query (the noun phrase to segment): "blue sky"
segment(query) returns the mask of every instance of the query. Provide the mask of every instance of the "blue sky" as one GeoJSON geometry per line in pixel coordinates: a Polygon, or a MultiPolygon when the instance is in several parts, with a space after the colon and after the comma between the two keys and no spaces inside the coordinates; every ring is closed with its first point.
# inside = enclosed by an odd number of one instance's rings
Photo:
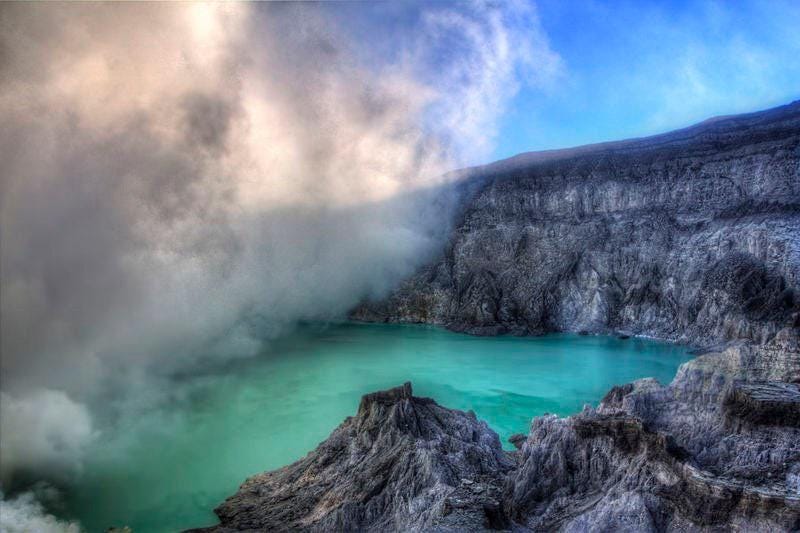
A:
{"type": "Polygon", "coordinates": [[[546,88],[523,86],[502,118],[493,158],[498,159],[526,151],[556,148],[647,135],[679,128],[717,115],[747,112],[787,103],[800,97],[800,1],[664,1],[660,2],[539,0],[536,4],[540,21],[552,50],[562,58],[562,71],[557,81],[546,88]]]}

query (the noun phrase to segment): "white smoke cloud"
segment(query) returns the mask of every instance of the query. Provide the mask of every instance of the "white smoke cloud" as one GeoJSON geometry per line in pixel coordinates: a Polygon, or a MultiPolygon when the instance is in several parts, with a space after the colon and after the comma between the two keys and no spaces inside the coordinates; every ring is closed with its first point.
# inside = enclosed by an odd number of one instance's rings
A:
{"type": "Polygon", "coordinates": [[[497,120],[523,83],[536,87],[550,89],[562,76],[563,66],[560,57],[549,48],[546,36],[538,23],[534,6],[517,0],[512,0],[504,4],[503,9],[487,8],[486,4],[470,4],[471,9],[430,10],[422,16],[422,29],[411,54],[406,57],[406,68],[435,88],[438,94],[447,96],[436,100],[432,107],[433,120],[444,126],[444,132],[460,153],[474,153],[472,164],[486,163],[485,158],[494,146],[497,132],[497,120]]]}
{"type": "Polygon", "coordinates": [[[82,530],[76,522],[60,520],[54,516],[47,513],[34,492],[26,492],[7,500],[2,497],[4,493],[0,492],[0,533],[78,533],[82,530]]]}
{"type": "Polygon", "coordinates": [[[330,21],[323,6],[294,4],[194,3],[6,4],[0,5],[0,209],[2,388],[2,471],[72,469],[83,445],[94,435],[92,416],[160,377],[189,369],[210,358],[252,355],[266,340],[297,320],[339,317],[364,297],[379,296],[437,251],[450,223],[444,172],[491,151],[498,117],[521,83],[545,84],[559,72],[558,57],[550,51],[532,8],[521,4],[436,4],[426,7],[395,59],[385,64],[361,64],[358,49],[371,44],[353,42],[330,21]]]}
{"type": "Polygon", "coordinates": [[[80,467],[78,460],[83,449],[93,437],[92,424],[88,411],[82,406],[72,401],[62,392],[46,390],[36,390],[18,399],[0,391],[0,456],[2,460],[0,467],[0,480],[4,486],[9,486],[13,472],[12,468],[31,471],[42,470],[54,472],[76,473],[80,467]]]}

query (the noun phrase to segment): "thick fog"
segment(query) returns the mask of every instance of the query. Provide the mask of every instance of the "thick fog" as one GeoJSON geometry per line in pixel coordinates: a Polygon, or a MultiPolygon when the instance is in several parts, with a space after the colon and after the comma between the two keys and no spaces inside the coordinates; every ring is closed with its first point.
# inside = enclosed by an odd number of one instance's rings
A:
{"type": "MultiPolygon", "coordinates": [[[[378,297],[436,252],[447,232],[450,217],[445,172],[489,156],[498,118],[521,83],[545,84],[558,71],[558,58],[548,49],[532,10],[515,4],[428,4],[416,7],[400,33],[383,34],[379,21],[396,7],[374,5],[371,20],[345,22],[335,5],[161,4],[4,4],[0,8],[0,157],[2,332],[1,473],[6,488],[20,471],[50,479],[79,471],[82,446],[102,432],[97,416],[159,387],[168,376],[225,358],[250,356],[296,320],[340,318],[363,298],[378,297]]],[[[36,505],[23,499],[16,510],[35,511],[36,505]]]]}

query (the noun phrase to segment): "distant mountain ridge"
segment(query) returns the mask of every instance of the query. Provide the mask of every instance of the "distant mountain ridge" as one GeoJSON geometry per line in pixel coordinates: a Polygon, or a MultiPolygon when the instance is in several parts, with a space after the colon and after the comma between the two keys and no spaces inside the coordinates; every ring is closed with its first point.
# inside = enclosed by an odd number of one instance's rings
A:
{"type": "Polygon", "coordinates": [[[716,131],[740,131],[762,126],[776,121],[783,122],[800,117],[800,99],[785,105],[746,114],[717,116],[687,127],[660,134],[615,141],[608,141],[567,148],[525,152],[487,164],[464,169],[458,172],[468,175],[481,174],[490,174],[518,169],[527,165],[553,160],[595,155],[602,152],[609,153],[621,153],[627,150],[639,150],[645,148],[665,148],[677,142],[685,142],[698,139],[702,135],[712,134],[716,131]]]}

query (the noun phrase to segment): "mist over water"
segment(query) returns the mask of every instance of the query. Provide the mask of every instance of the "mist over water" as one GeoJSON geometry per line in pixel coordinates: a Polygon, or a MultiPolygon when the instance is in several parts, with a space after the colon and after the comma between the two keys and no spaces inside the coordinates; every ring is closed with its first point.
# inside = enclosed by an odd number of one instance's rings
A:
{"type": "MultiPolygon", "coordinates": [[[[39,479],[63,487],[85,471],[85,452],[114,437],[116,424],[182,399],[173,378],[204,368],[224,372],[224,362],[253,356],[299,321],[339,318],[364,297],[380,297],[439,249],[448,232],[452,206],[447,171],[486,159],[506,104],[521,85],[544,86],[559,72],[559,57],[550,51],[534,9],[520,3],[410,4],[404,7],[363,4],[361,10],[322,4],[185,3],[0,4],[0,303],[0,483],[7,496],[39,479]],[[390,34],[381,30],[396,9],[408,10],[390,34]]],[[[4,502],[4,520],[48,522],[35,500],[4,502]]],[[[74,527],[52,521],[51,528],[74,527]]]]}
{"type": "Polygon", "coordinates": [[[531,338],[507,337],[472,337],[423,326],[345,324],[331,327],[307,325],[277,342],[259,356],[231,363],[227,370],[173,379],[174,401],[149,410],[143,415],[118,421],[106,440],[89,447],[83,473],[70,488],[62,517],[79,520],[92,532],[113,525],[130,525],[136,531],[167,532],[217,523],[211,510],[234,491],[249,476],[286,465],[313,449],[346,417],[355,414],[362,394],[412,381],[416,396],[428,396],[448,407],[475,411],[504,441],[515,432],[527,433],[531,418],[546,413],[566,415],[579,411],[585,403],[595,404],[613,385],[648,376],[670,382],[679,364],[690,358],[686,348],[647,340],[559,335],[531,338]]]}

